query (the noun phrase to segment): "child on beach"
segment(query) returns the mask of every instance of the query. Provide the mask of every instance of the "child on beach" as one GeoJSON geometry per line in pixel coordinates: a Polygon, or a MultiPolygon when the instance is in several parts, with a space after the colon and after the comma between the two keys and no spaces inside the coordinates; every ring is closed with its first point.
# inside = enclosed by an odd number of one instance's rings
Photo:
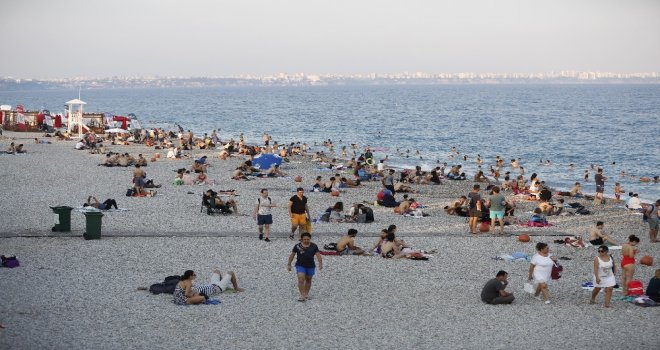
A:
{"type": "Polygon", "coordinates": [[[311,288],[313,275],[315,275],[316,267],[314,260],[315,256],[318,261],[319,270],[323,270],[323,264],[321,255],[318,246],[311,242],[311,234],[305,232],[301,234],[301,242],[294,246],[288,259],[287,270],[292,271],[292,263],[295,256],[296,258],[296,263],[295,265],[298,283],[298,287],[300,295],[297,301],[304,302],[310,299],[309,292],[311,288]]]}
{"type": "Polygon", "coordinates": [[[614,190],[615,198],[615,202],[620,203],[622,202],[621,197],[621,193],[625,192],[624,191],[621,187],[620,183],[618,182],[616,183],[615,184],[614,190]]]}

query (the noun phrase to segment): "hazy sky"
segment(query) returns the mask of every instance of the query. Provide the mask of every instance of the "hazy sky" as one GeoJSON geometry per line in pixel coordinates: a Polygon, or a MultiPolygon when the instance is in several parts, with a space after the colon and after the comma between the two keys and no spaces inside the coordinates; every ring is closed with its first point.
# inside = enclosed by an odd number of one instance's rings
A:
{"type": "Polygon", "coordinates": [[[285,72],[323,73],[458,72],[538,72],[565,70],[591,70],[621,72],[660,71],[660,0],[452,0],[448,1],[386,0],[262,0],[258,1],[166,0],[1,0],[0,40],[3,50],[0,60],[0,75],[27,78],[131,76],[220,76],[285,72]]]}

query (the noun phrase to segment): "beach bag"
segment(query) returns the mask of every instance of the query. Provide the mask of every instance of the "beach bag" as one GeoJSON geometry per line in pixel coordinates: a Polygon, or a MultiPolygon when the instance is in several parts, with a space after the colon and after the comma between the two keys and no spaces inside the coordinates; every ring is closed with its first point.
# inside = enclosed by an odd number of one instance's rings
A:
{"type": "Polygon", "coordinates": [[[553,265],[551,273],[551,279],[553,280],[557,280],[561,278],[561,275],[563,271],[563,266],[562,266],[557,262],[553,265]]]}
{"type": "Polygon", "coordinates": [[[633,280],[628,282],[628,289],[627,296],[635,296],[642,295],[644,294],[642,281],[637,280],[633,280]]]}
{"type": "Polygon", "coordinates": [[[127,198],[128,197],[132,197],[134,193],[133,188],[129,188],[126,193],[127,198]]]}
{"type": "Polygon", "coordinates": [[[304,227],[304,232],[310,233],[311,234],[313,229],[311,220],[308,219],[304,227]]]}
{"type": "Polygon", "coordinates": [[[164,282],[160,283],[152,284],[149,289],[150,292],[154,294],[163,294],[161,293],[173,294],[177,284],[180,280],[180,276],[173,275],[175,276],[169,276],[165,278],[164,282]]]}
{"type": "Polygon", "coordinates": [[[3,255],[1,257],[2,263],[2,267],[12,268],[20,266],[18,259],[14,256],[11,256],[7,257],[3,255]]]}
{"type": "Polygon", "coordinates": [[[527,281],[524,285],[523,290],[527,293],[531,294],[535,293],[535,289],[533,284],[528,282],[527,281]]]}
{"type": "Polygon", "coordinates": [[[335,243],[329,243],[325,245],[322,247],[326,250],[335,251],[337,250],[337,244],[335,243]]]}

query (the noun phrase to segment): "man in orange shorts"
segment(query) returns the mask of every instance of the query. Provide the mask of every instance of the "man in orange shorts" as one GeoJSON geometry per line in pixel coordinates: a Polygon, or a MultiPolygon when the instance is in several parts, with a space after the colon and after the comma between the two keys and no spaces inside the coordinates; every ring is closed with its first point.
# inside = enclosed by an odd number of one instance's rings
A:
{"type": "Polygon", "coordinates": [[[296,229],[300,228],[299,229],[299,233],[302,234],[309,218],[309,212],[307,204],[307,197],[304,196],[304,189],[300,187],[296,190],[296,195],[292,196],[289,201],[288,206],[288,210],[291,220],[291,232],[289,238],[293,240],[296,229]]]}

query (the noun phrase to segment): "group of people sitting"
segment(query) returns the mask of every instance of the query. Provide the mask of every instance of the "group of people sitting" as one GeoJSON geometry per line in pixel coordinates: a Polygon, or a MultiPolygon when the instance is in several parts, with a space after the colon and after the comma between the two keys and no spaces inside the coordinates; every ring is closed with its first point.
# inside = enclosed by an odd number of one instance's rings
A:
{"type": "Polygon", "coordinates": [[[107,153],[104,162],[98,165],[108,167],[126,167],[138,165],[143,167],[148,165],[147,159],[140,153],[137,158],[132,156],[128,153],[121,154],[117,153],[109,152],[107,153]]]}
{"type": "Polygon", "coordinates": [[[374,222],[374,214],[371,208],[361,203],[354,203],[346,215],[344,212],[344,206],[343,202],[339,201],[332,206],[326,209],[326,210],[321,216],[320,221],[329,222],[345,222],[368,223],[374,222]]]}
{"type": "Polygon", "coordinates": [[[413,249],[402,239],[396,237],[396,225],[390,225],[387,229],[383,229],[378,240],[370,250],[366,250],[356,245],[355,241],[358,231],[352,228],[348,230],[347,234],[341,237],[334,246],[339,255],[353,255],[380,256],[384,258],[401,258],[424,259],[428,259],[429,255],[434,253],[435,251],[428,252],[417,249],[413,249]]]}
{"type": "Polygon", "coordinates": [[[13,142],[11,142],[5,153],[8,154],[19,154],[26,153],[28,152],[24,149],[24,145],[23,144],[15,145],[15,143],[13,142]]]}

